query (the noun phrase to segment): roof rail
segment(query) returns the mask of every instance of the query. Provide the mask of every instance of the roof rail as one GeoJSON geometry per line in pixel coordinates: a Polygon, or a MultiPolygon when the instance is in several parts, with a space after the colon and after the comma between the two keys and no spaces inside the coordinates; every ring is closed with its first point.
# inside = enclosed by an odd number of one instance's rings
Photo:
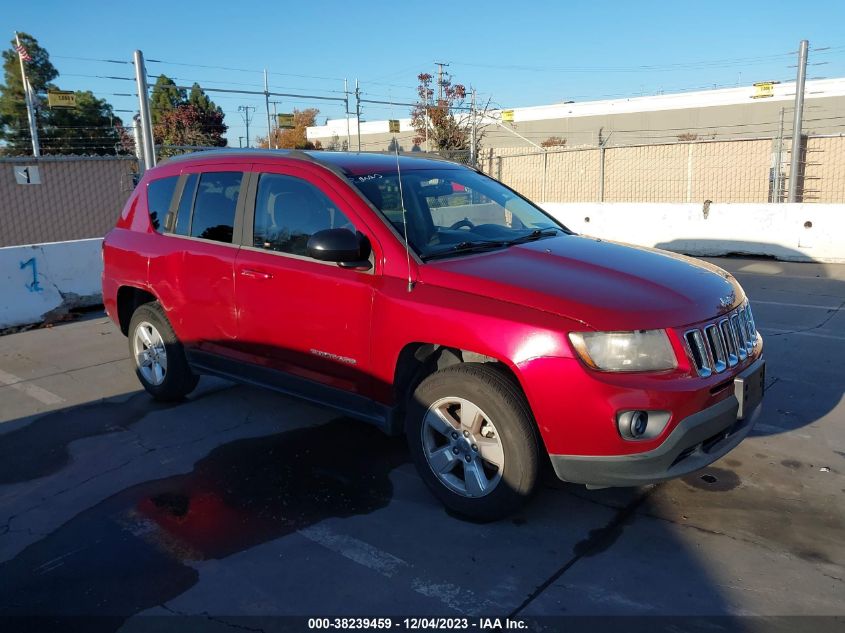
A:
{"type": "Polygon", "coordinates": [[[201,159],[207,157],[217,157],[221,156],[230,157],[242,156],[251,157],[257,157],[272,156],[305,160],[312,162],[318,162],[311,156],[301,150],[277,149],[239,148],[220,148],[216,149],[202,150],[180,155],[168,157],[161,161],[163,163],[187,161],[194,159],[201,159]]]}

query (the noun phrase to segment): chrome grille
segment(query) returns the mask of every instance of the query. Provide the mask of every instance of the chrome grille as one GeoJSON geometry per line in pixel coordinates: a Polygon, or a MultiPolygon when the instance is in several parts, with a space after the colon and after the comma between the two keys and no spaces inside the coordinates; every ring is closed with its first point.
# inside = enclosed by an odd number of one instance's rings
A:
{"type": "Polygon", "coordinates": [[[750,305],[746,301],[742,306],[724,318],[699,328],[687,330],[684,335],[684,340],[691,359],[699,375],[705,377],[723,372],[743,361],[752,354],[757,342],[758,336],[750,305]]]}

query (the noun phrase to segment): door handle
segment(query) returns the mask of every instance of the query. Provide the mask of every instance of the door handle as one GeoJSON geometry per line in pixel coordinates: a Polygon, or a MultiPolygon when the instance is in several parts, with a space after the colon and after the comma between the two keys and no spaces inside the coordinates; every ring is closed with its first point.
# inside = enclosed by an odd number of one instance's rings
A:
{"type": "Polygon", "coordinates": [[[250,269],[241,269],[240,274],[247,277],[258,279],[270,279],[274,276],[270,273],[265,271],[250,269]]]}

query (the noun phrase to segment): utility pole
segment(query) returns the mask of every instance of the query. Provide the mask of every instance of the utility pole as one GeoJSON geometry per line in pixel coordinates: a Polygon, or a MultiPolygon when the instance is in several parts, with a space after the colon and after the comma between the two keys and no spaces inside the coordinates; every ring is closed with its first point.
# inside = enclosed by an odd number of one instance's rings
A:
{"type": "Polygon", "coordinates": [[[357,139],[357,151],[360,152],[361,150],[361,136],[360,123],[361,125],[360,116],[360,93],[359,82],[356,77],[355,91],[356,105],[356,117],[357,139]]]}
{"type": "Polygon", "coordinates": [[[21,76],[27,112],[29,129],[33,151],[33,156],[37,158],[41,155],[36,122],[33,97],[31,87],[27,79],[26,74],[24,60],[24,56],[29,57],[25,50],[21,45],[18,33],[15,30],[16,48],[18,53],[21,71],[21,76]]]}
{"type": "Polygon", "coordinates": [[[438,67],[437,75],[438,89],[438,104],[439,106],[443,98],[443,92],[444,82],[443,78],[444,74],[444,67],[448,67],[450,63],[436,62],[435,63],[438,67]]]}
{"type": "Polygon", "coordinates": [[[146,68],[142,51],[136,50],[134,53],[134,60],[136,79],[136,86],[139,99],[139,110],[143,143],[143,153],[145,166],[146,170],[156,165],[156,159],[154,146],[152,122],[150,110],[146,68]]]}
{"type": "Polygon", "coordinates": [[[798,187],[802,143],[801,139],[802,133],[803,111],[808,50],[808,40],[801,40],[799,47],[799,54],[795,92],[795,99],[790,174],[788,202],[792,203],[798,201],[798,187]]]}
{"type": "Polygon", "coordinates": [[[349,104],[348,80],[344,79],[344,88],[345,106],[346,126],[347,132],[346,137],[346,151],[348,151],[351,145],[350,126],[349,114],[350,116],[349,104]]]}
{"type": "Polygon", "coordinates": [[[264,69],[264,91],[266,112],[268,139],[268,149],[274,149],[274,141],[272,132],[270,112],[269,101],[270,96],[268,82],[268,74],[266,69],[264,69]]]}
{"type": "Polygon", "coordinates": [[[249,127],[252,117],[250,110],[255,111],[256,108],[253,106],[246,106],[242,105],[238,107],[238,111],[242,113],[241,115],[245,123],[246,129],[246,147],[249,148],[250,144],[249,127]]]}

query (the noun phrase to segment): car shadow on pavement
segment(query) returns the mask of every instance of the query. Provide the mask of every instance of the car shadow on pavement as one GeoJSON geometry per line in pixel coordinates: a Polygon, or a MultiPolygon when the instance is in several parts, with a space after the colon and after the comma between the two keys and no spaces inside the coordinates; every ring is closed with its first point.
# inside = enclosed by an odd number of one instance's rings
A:
{"type": "Polygon", "coordinates": [[[191,562],[224,558],[328,519],[370,513],[389,504],[394,491],[388,473],[409,459],[403,440],[388,437],[370,425],[340,418],[315,427],[299,428],[264,437],[241,439],[217,447],[194,465],[192,472],[132,486],[89,508],[0,567],[0,618],[23,616],[74,617],[68,623],[89,631],[114,631],[131,615],[170,601],[194,586],[199,577],[191,562]],[[76,618],[96,615],[90,620],[76,618]]]}

